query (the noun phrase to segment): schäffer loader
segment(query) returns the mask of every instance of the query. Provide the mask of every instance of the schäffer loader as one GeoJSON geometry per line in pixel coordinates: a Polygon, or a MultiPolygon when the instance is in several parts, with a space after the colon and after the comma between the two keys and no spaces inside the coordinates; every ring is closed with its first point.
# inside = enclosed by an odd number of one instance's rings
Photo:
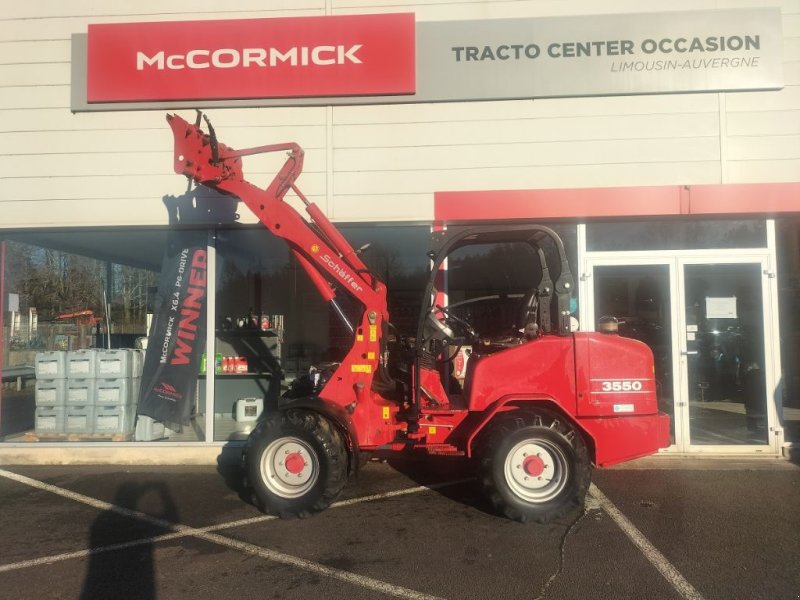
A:
{"type": "Polygon", "coordinates": [[[518,521],[548,522],[582,506],[589,486],[592,465],[602,467],[653,453],[669,444],[669,417],[658,410],[653,355],[645,344],[612,333],[572,331],[569,303],[574,284],[561,238],[550,228],[536,224],[464,227],[438,235],[430,256],[432,265],[414,337],[395,334],[387,307],[387,289],[338,230],[295,185],[303,167],[304,150],[294,142],[236,150],[220,142],[206,117],[208,134],[201,129],[200,112],[194,125],[174,114],[167,117],[174,135],[174,170],[193,181],[243,201],[271,233],[283,239],[324,300],[331,305],[353,337],[352,345],[341,361],[316,367],[294,380],[275,411],[266,411],[249,436],[244,453],[245,473],[260,509],[285,517],[309,515],[329,507],[364,457],[374,453],[418,453],[424,456],[455,456],[472,461],[482,490],[499,513],[518,521]],[[507,334],[487,336],[470,323],[470,305],[492,300],[482,296],[447,305],[440,269],[450,254],[469,245],[490,244],[525,243],[539,260],[540,281],[518,300],[517,314],[507,334]],[[267,152],[286,152],[286,161],[265,190],[245,180],[241,158],[267,152]],[[453,361],[469,356],[462,384],[452,385],[453,361]],[[340,306],[341,294],[356,300],[359,316],[353,320],[340,306]],[[305,204],[306,219],[284,199],[290,190],[305,204]]]}

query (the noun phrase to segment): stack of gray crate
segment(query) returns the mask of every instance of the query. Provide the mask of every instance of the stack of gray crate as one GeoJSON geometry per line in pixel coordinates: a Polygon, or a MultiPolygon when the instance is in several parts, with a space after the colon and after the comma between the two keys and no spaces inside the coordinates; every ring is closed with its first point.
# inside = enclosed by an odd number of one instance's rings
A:
{"type": "Polygon", "coordinates": [[[64,352],[43,352],[36,355],[36,411],[35,430],[37,434],[130,434],[133,430],[142,371],[143,355],[141,350],[127,349],[106,350],[96,349],[88,349],[64,352]]]}

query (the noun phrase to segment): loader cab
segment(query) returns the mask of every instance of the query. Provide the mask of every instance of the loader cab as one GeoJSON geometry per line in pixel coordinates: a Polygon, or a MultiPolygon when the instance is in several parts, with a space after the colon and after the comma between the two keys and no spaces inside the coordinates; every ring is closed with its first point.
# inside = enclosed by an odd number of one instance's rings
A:
{"type": "Polygon", "coordinates": [[[519,346],[545,335],[568,335],[570,331],[570,299],[574,284],[561,237],[550,228],[536,225],[458,228],[434,235],[431,248],[432,270],[424,293],[415,346],[414,375],[414,397],[422,405],[466,407],[473,367],[484,356],[519,346]]]}

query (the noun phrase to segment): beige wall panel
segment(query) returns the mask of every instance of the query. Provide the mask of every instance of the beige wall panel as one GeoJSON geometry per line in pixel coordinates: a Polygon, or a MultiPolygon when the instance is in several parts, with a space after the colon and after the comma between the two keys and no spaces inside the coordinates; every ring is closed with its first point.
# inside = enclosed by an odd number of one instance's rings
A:
{"type": "Polygon", "coordinates": [[[12,64],[0,65],[0,86],[63,85],[70,83],[70,65],[68,61],[54,63],[12,64]]]}
{"type": "MultiPolygon", "coordinates": [[[[148,152],[154,150],[166,151],[172,148],[172,138],[169,131],[128,129],[124,130],[46,131],[28,131],[0,132],[0,147],[4,152],[23,155],[34,154],[102,153],[126,150],[130,152],[148,152]],[[14,152],[8,152],[13,148],[14,152]]],[[[61,160],[57,156],[52,160],[61,160]]]]}
{"type": "Polygon", "coordinates": [[[40,41],[10,42],[0,42],[0,64],[69,62],[71,55],[70,40],[42,40],[40,41]]]}
{"type": "Polygon", "coordinates": [[[660,115],[665,114],[718,112],[717,94],[688,94],[684,95],[662,95],[577,98],[483,102],[464,102],[334,107],[333,112],[334,125],[361,124],[380,124],[453,121],[495,120],[601,116],[616,115],[660,115]]]}
{"type": "Polygon", "coordinates": [[[54,18],[83,15],[141,15],[145,17],[160,13],[173,15],[177,19],[187,19],[201,13],[217,13],[223,9],[235,11],[254,11],[271,12],[277,10],[324,9],[325,0],[268,0],[232,0],[224,5],[218,0],[143,0],[99,3],[95,0],[37,0],[29,3],[19,2],[9,2],[3,11],[2,19],[26,18],[35,17],[40,18],[47,17],[54,18]]]}
{"type": "MultiPolygon", "coordinates": [[[[214,109],[208,114],[216,130],[222,127],[265,127],[322,125],[326,124],[326,107],[272,107],[268,108],[228,109],[214,109]]],[[[176,112],[185,119],[193,120],[195,115],[194,111],[183,109],[176,112]]],[[[150,111],[157,113],[164,113],[168,111],[150,111]]]]}
{"type": "MultiPolygon", "coordinates": [[[[418,0],[392,0],[388,2],[376,2],[372,0],[334,0],[333,9],[335,14],[366,12],[415,12],[418,20],[461,20],[472,19],[538,17],[582,15],[648,12],[662,12],[666,10],[662,2],[635,0],[619,0],[603,3],[600,8],[597,3],[588,1],[540,0],[526,2],[494,0],[483,2],[449,2],[445,0],[423,3],[418,0]]],[[[718,3],[712,0],[675,0],[669,4],[669,10],[695,10],[705,8],[718,8],[718,3]]]]}
{"type": "Polygon", "coordinates": [[[729,93],[725,95],[726,109],[729,114],[735,112],[789,110],[794,110],[800,108],[800,86],[788,86],[779,91],[769,92],[755,92],[729,93]]]}
{"type": "MultiPolygon", "coordinates": [[[[4,113],[6,123],[0,123],[0,128],[7,131],[18,130],[30,131],[43,130],[67,130],[88,129],[97,130],[138,129],[170,130],[166,120],[167,113],[175,113],[190,122],[194,121],[196,113],[192,110],[181,110],[177,111],[157,110],[101,112],[87,113],[70,113],[68,109],[58,108],[46,109],[19,109],[9,110],[4,113]]],[[[324,108],[317,108],[313,111],[308,109],[278,109],[254,109],[249,112],[243,109],[228,110],[220,109],[211,111],[208,115],[221,138],[223,132],[237,127],[246,130],[259,127],[275,127],[288,126],[285,130],[275,132],[275,135],[288,135],[300,126],[308,127],[325,124],[324,108]]]]}
{"type": "MultiPolygon", "coordinates": [[[[728,159],[732,161],[743,160],[783,160],[800,159],[800,135],[781,135],[777,136],[763,136],[759,137],[743,136],[729,137],[727,141],[728,159]]],[[[798,201],[800,207],[800,199],[798,201]]]]}
{"type": "Polygon", "coordinates": [[[728,136],[781,135],[800,133],[800,108],[793,110],[780,110],[760,112],[743,112],[727,114],[727,124],[726,128],[728,136]]]}
{"type": "Polygon", "coordinates": [[[795,86],[800,85],[800,61],[784,62],[784,82],[785,86],[795,86]]]}
{"type": "MultiPolygon", "coordinates": [[[[5,20],[0,19],[0,41],[69,40],[74,33],[87,33],[88,24],[109,23],[177,21],[186,20],[213,20],[255,18],[311,16],[325,14],[322,9],[285,8],[276,10],[243,10],[239,11],[198,13],[193,11],[174,13],[156,12],[148,14],[131,14],[130,10],[119,16],[99,15],[66,16],[59,18],[29,18],[5,20]]],[[[65,1],[65,7],[70,5],[65,1]]]]}
{"type": "Polygon", "coordinates": [[[670,139],[580,141],[541,143],[499,144],[467,146],[413,147],[360,150],[337,150],[334,155],[334,168],[337,173],[362,170],[377,171],[432,171],[450,169],[492,168],[514,166],[525,168],[530,166],[630,163],[705,161],[719,160],[719,140],[716,135],[704,138],[693,137],[670,139]]]}
{"type": "Polygon", "coordinates": [[[157,174],[161,175],[170,173],[173,159],[172,151],[151,151],[136,153],[104,153],[82,154],[74,153],[55,156],[49,154],[15,155],[5,156],[0,162],[0,178],[16,179],[21,178],[34,178],[46,175],[52,177],[69,177],[107,175],[123,175],[127,174],[143,176],[157,174]]]}
{"type": "Polygon", "coordinates": [[[628,186],[665,185],[719,183],[719,162],[704,162],[662,163],[646,164],[638,163],[603,165],[574,165],[559,167],[546,167],[482,169],[402,172],[381,171],[354,173],[337,173],[334,182],[335,195],[412,193],[421,194],[450,190],[517,189],[628,186]]]}
{"type": "MultiPolygon", "coordinates": [[[[273,108],[254,108],[214,109],[208,115],[216,129],[238,127],[242,128],[259,127],[303,126],[324,125],[326,121],[326,109],[322,107],[275,107],[273,108]]],[[[167,113],[175,113],[188,121],[194,122],[196,112],[192,109],[180,109],[176,110],[156,109],[158,110],[118,111],[87,113],[77,113],[73,116],[95,127],[117,128],[132,127],[160,127],[167,113]]],[[[197,108],[203,108],[199,103],[197,108]]]]}
{"type": "Polygon", "coordinates": [[[729,161],[727,165],[728,175],[728,183],[763,183],[798,182],[800,178],[800,158],[789,159],[754,161],[729,161]]]}
{"type": "Polygon", "coordinates": [[[787,62],[795,62],[800,60],[800,30],[790,32],[784,31],[783,49],[784,59],[787,62]]]}
{"type": "Polygon", "coordinates": [[[119,198],[102,202],[92,199],[81,199],[65,201],[56,201],[48,200],[0,202],[0,227],[6,227],[8,223],[13,223],[15,228],[34,228],[92,226],[168,225],[168,217],[166,209],[160,197],[147,198],[138,197],[128,198],[119,198]],[[136,205],[135,218],[130,212],[122,207],[136,205]]]}
{"type": "Polygon", "coordinates": [[[510,119],[491,121],[425,123],[417,125],[402,124],[335,126],[333,134],[335,148],[354,148],[509,143],[574,140],[598,140],[660,138],[683,136],[703,137],[718,134],[719,124],[717,115],[709,113],[694,114],[660,115],[656,117],[647,115],[611,116],[541,119],[510,119]]]}
{"type": "Polygon", "coordinates": [[[47,86],[32,86],[0,87],[0,110],[7,109],[28,109],[57,108],[68,112],[70,104],[70,85],[49,85],[47,86]]]}

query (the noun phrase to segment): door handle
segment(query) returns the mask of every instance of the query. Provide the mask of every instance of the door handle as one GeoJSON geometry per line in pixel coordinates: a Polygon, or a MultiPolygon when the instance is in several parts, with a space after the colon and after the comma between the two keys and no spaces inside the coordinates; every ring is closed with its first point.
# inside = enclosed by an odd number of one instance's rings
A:
{"type": "Polygon", "coordinates": [[[690,351],[681,351],[681,355],[687,356],[688,355],[697,355],[698,353],[698,351],[694,350],[690,351]]]}

